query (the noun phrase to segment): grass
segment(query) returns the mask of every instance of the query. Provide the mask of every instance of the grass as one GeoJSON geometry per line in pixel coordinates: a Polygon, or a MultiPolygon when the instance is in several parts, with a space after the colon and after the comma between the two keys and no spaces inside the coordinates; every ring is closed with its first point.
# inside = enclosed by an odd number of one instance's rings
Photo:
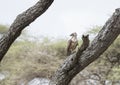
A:
{"type": "MultiPolygon", "coordinates": [[[[63,39],[54,40],[50,40],[46,38],[41,42],[37,41],[39,42],[32,41],[32,42],[27,40],[23,41],[16,41],[11,47],[2,61],[0,67],[0,72],[4,72],[7,73],[6,78],[0,82],[0,85],[20,85],[21,82],[25,82],[25,83],[29,81],[35,77],[51,78],[51,75],[56,71],[60,64],[64,61],[66,53],[65,51],[66,47],[67,40],[63,39]]],[[[97,60],[90,65],[85,70],[89,73],[93,71],[97,71],[99,67],[104,67],[106,62],[106,60],[104,59],[105,54],[103,54],[100,59],[97,60]]],[[[108,54],[109,54],[109,50],[113,54],[116,48],[116,53],[119,53],[119,46],[120,39],[118,39],[118,40],[114,42],[112,46],[110,47],[108,51],[104,52],[108,54]]],[[[114,72],[110,75],[109,79],[113,80],[113,81],[118,79],[119,80],[120,78],[116,76],[118,75],[120,71],[119,68],[117,68],[115,67],[112,72],[114,72]],[[110,76],[114,74],[116,75],[112,76],[110,76]]],[[[77,85],[76,83],[78,80],[79,82],[81,77],[78,74],[78,76],[74,78],[74,82],[70,85],[77,85]]],[[[107,64],[109,64],[108,62],[107,64]]],[[[83,73],[82,75],[84,75],[83,73]]],[[[83,72],[84,74],[84,71],[83,72]]]]}
{"type": "Polygon", "coordinates": [[[16,85],[21,81],[27,81],[37,76],[41,77],[50,78],[51,76],[63,60],[63,51],[61,52],[58,51],[65,49],[64,46],[64,42],[58,42],[60,43],[54,42],[53,45],[51,41],[48,45],[48,43],[39,43],[27,41],[18,41],[20,42],[15,42],[9,50],[5,57],[4,58],[1,64],[0,70],[1,72],[6,71],[10,72],[9,73],[9,77],[8,75],[7,78],[1,82],[0,81],[0,85],[16,85]]]}

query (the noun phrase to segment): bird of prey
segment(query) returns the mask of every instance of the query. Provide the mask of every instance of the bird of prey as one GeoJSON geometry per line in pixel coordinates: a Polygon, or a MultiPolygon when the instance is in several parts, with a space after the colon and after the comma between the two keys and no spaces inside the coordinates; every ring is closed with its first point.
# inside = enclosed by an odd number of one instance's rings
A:
{"type": "Polygon", "coordinates": [[[71,38],[71,39],[68,40],[67,51],[67,56],[68,56],[75,52],[77,45],[78,45],[77,34],[75,31],[74,33],[70,34],[71,38]]]}

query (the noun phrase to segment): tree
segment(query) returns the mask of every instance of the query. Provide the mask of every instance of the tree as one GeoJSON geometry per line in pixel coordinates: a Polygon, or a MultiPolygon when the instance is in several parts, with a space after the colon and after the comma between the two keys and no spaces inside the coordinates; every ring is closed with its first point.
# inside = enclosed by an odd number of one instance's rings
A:
{"type": "MultiPolygon", "coordinates": [[[[71,85],[80,85],[78,84],[82,85],[80,84],[85,85],[113,85],[120,84],[119,79],[120,81],[120,77],[118,76],[120,73],[120,68],[119,70],[120,62],[120,40],[119,42],[120,38],[119,36],[115,41],[109,48],[110,49],[106,49],[108,50],[103,53],[105,54],[103,54],[98,58],[100,59],[98,59],[91,64],[85,69],[78,74],[72,81],[70,84],[71,85]],[[115,84],[112,84],[113,83],[115,84]]],[[[94,34],[96,34],[95,32],[94,34]]]]}
{"type": "MultiPolygon", "coordinates": [[[[69,56],[61,66],[56,72],[53,76],[51,80],[50,85],[68,85],[73,78],[82,70],[91,63],[95,60],[110,46],[120,33],[120,8],[118,8],[113,15],[106,23],[96,37],[89,46],[90,47],[84,47],[84,44],[83,47],[85,49],[80,49],[75,53],[69,56]]],[[[35,5],[27,10],[21,14],[17,16],[17,17],[13,23],[10,27],[8,32],[0,39],[0,61],[1,61],[6,53],[10,47],[11,45],[15,40],[21,33],[23,29],[31,23],[38,17],[44,13],[52,3],[55,0],[39,0],[35,5]]]]}
{"type": "Polygon", "coordinates": [[[39,0],[35,5],[27,10],[21,14],[20,13],[10,27],[8,32],[4,35],[3,36],[0,40],[0,61],[1,61],[6,53],[10,47],[11,45],[15,40],[21,33],[23,29],[31,23],[37,18],[41,15],[47,10],[54,0],[39,0]]]}
{"type": "MultiPolygon", "coordinates": [[[[120,83],[120,81],[119,83],[120,77],[118,76],[120,72],[119,65],[120,67],[120,57],[119,59],[120,55],[120,35],[111,46],[96,60],[85,69],[82,71],[76,76],[75,77],[71,82],[70,85],[82,85],[80,84],[85,85],[111,85],[109,84],[115,85],[120,83]],[[115,84],[112,84],[113,83],[115,84]]],[[[102,27],[103,26],[94,26],[86,33],[90,33],[91,36],[96,36],[98,32],[99,32],[102,27]]]]}
{"type": "Polygon", "coordinates": [[[110,46],[120,33],[120,8],[118,8],[118,10],[117,8],[111,17],[106,23],[95,38],[91,43],[87,49],[82,52],[82,54],[78,55],[76,55],[82,51],[79,50],[75,53],[67,58],[65,61],[56,72],[53,76],[51,81],[50,84],[51,85],[68,85],[73,78],[81,71],[87,66],[95,60],[110,46]]]}

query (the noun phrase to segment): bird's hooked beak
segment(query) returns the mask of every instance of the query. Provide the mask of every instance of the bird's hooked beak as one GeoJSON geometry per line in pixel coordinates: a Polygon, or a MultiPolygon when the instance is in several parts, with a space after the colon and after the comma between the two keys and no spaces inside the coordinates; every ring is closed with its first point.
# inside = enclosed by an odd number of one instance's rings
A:
{"type": "Polygon", "coordinates": [[[71,34],[69,35],[71,36],[77,36],[77,33],[75,32],[71,34]]]}

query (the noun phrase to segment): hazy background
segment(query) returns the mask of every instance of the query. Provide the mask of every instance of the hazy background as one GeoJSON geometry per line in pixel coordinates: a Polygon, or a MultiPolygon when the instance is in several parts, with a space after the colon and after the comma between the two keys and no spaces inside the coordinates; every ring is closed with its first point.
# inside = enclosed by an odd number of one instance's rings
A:
{"type": "MultiPolygon", "coordinates": [[[[91,28],[96,25],[104,25],[104,24],[109,17],[111,16],[115,9],[120,7],[120,0],[54,0],[54,2],[48,10],[27,28],[28,29],[28,33],[30,33],[35,36],[45,36],[64,37],[69,36],[70,33],[75,31],[80,35],[84,33],[91,28]]],[[[0,7],[0,24],[9,25],[13,22],[17,15],[21,13],[27,9],[35,4],[38,0],[1,0],[0,7]]]]}

